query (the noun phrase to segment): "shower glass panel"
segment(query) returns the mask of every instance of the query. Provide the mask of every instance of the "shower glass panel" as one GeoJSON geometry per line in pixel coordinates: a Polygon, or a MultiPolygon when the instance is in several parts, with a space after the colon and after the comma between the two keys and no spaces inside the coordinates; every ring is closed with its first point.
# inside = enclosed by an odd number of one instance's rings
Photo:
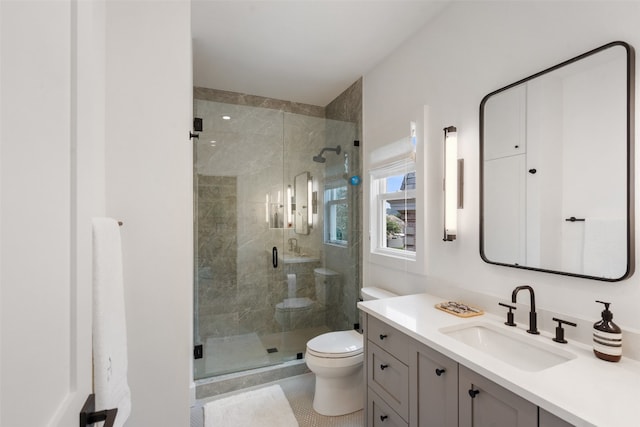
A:
{"type": "Polygon", "coordinates": [[[202,346],[202,358],[194,359],[194,378],[198,379],[278,364],[303,357],[307,340],[327,331],[352,328],[357,321],[359,224],[357,210],[359,199],[357,188],[347,184],[359,164],[358,148],[353,146],[356,130],[354,124],[271,109],[195,99],[193,116],[203,118],[203,129],[194,149],[195,241],[194,344],[202,346]],[[345,188],[347,212],[341,211],[347,237],[341,242],[329,242],[325,228],[325,187],[345,188]],[[304,200],[295,194],[296,180],[301,175],[310,177],[304,200]],[[296,233],[296,211],[305,212],[308,233],[296,233]],[[312,159],[325,147],[343,146],[340,154],[330,151],[324,152],[325,164],[312,159]]]}

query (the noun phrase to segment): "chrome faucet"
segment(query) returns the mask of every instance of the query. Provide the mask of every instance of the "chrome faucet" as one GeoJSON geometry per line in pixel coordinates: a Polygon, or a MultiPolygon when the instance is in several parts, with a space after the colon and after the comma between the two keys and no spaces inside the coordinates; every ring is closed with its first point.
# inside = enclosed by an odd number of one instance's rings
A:
{"type": "Polygon", "coordinates": [[[515,288],[512,293],[512,303],[516,303],[516,298],[519,291],[525,289],[529,291],[530,295],[530,303],[529,324],[530,322],[529,329],[526,331],[531,334],[539,334],[539,331],[537,329],[537,314],[535,308],[535,296],[534,291],[532,287],[527,285],[523,285],[515,288]]]}

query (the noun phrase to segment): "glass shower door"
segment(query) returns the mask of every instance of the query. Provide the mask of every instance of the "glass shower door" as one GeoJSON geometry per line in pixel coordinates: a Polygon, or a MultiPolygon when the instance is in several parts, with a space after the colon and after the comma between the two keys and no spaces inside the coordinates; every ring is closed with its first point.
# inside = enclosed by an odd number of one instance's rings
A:
{"type": "Polygon", "coordinates": [[[279,332],[271,294],[283,281],[282,268],[274,266],[274,248],[283,249],[286,202],[286,192],[283,177],[283,113],[276,110],[236,105],[200,100],[194,100],[194,115],[203,119],[203,129],[194,152],[195,252],[194,343],[201,346],[202,357],[194,361],[195,379],[261,367],[280,362],[278,355],[268,352],[269,344],[265,345],[261,337],[279,332]]]}
{"type": "Polygon", "coordinates": [[[324,332],[350,329],[358,322],[359,260],[361,236],[359,217],[361,199],[359,186],[350,179],[358,173],[359,157],[355,124],[312,115],[298,114],[272,109],[195,99],[194,116],[203,119],[203,129],[194,149],[195,253],[194,314],[194,343],[202,357],[194,359],[194,378],[199,379],[262,367],[302,358],[308,340],[324,332]]]}

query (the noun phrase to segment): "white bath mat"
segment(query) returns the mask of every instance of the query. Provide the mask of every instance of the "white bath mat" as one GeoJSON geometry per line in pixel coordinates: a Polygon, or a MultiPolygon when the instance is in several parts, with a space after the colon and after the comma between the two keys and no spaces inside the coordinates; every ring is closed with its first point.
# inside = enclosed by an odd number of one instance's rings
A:
{"type": "Polygon", "coordinates": [[[204,409],[205,427],[235,427],[239,426],[280,427],[299,427],[290,405],[279,384],[250,391],[213,401],[206,404],[204,409]]]}

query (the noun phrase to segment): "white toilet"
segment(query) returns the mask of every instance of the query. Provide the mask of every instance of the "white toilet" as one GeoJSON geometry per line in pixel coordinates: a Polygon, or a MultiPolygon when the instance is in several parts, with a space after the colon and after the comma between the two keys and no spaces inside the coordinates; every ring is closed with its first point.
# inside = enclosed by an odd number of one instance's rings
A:
{"type": "MultiPolygon", "coordinates": [[[[315,393],[313,403],[314,410],[321,415],[332,416],[345,415],[362,409],[364,404],[363,351],[363,338],[361,334],[353,330],[326,333],[316,337],[307,342],[305,360],[308,367],[316,376],[315,393]]],[[[397,295],[379,288],[366,287],[361,290],[363,301],[392,297],[397,295]]]]}
{"type": "Polygon", "coordinates": [[[276,321],[281,327],[282,331],[289,331],[298,329],[302,325],[308,324],[311,315],[314,302],[308,298],[304,297],[305,298],[286,298],[281,302],[276,304],[275,317],[276,321]]]}
{"type": "Polygon", "coordinates": [[[321,307],[324,307],[330,304],[332,299],[335,299],[334,295],[339,288],[341,279],[340,274],[327,268],[314,268],[314,274],[315,284],[316,300],[321,307]]]}
{"type": "Polygon", "coordinates": [[[287,274],[287,285],[288,289],[287,296],[283,301],[276,304],[275,311],[275,319],[280,326],[283,332],[294,330],[310,324],[314,302],[310,299],[306,297],[296,297],[297,291],[297,279],[296,274],[287,274]]]}

